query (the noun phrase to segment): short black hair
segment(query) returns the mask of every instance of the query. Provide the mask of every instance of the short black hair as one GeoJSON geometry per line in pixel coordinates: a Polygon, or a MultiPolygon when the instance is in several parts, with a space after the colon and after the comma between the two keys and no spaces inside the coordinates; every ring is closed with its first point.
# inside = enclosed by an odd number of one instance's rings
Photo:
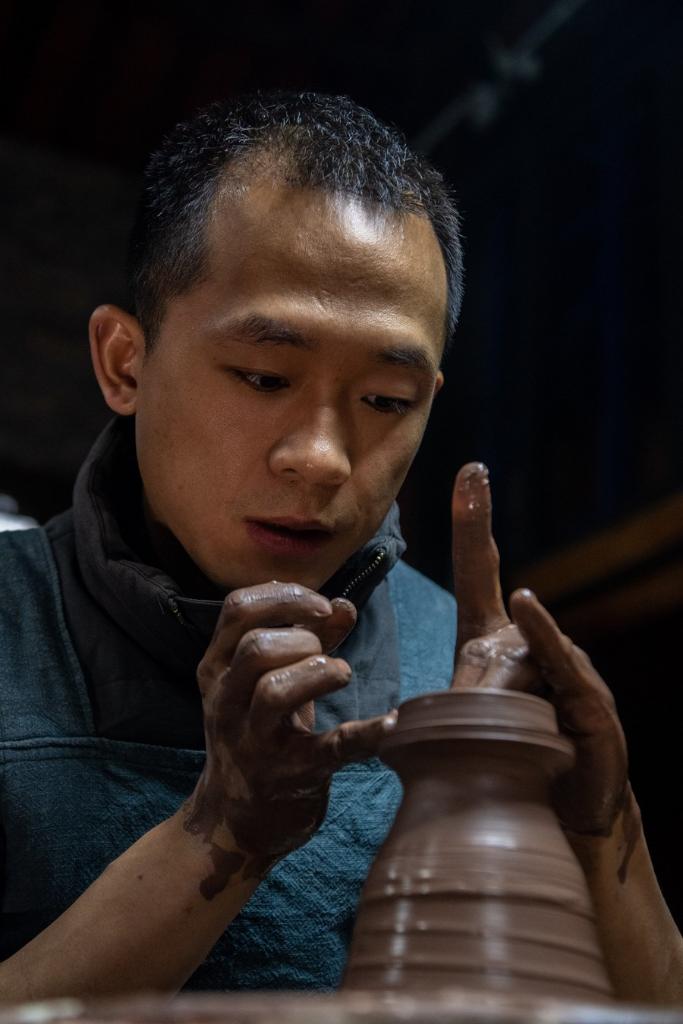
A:
{"type": "Polygon", "coordinates": [[[128,282],[133,308],[142,326],[149,349],[154,345],[168,299],[185,291],[200,280],[206,268],[205,228],[219,187],[234,174],[249,173],[253,163],[271,162],[276,170],[285,167],[287,184],[351,195],[393,210],[426,216],[431,222],[443,255],[447,276],[446,349],[451,341],[461,308],[463,288],[463,262],[459,214],[441,174],[419,155],[410,150],[403,135],[345,96],[280,91],[245,95],[212,104],[175,128],[149,160],[128,253],[128,282]]]}

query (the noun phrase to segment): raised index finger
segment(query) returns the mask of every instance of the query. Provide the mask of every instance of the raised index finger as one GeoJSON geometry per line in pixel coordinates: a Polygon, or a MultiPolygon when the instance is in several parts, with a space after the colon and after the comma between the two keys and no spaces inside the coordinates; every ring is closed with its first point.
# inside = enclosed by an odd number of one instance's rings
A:
{"type": "Polygon", "coordinates": [[[452,499],[452,542],[455,597],[458,605],[458,630],[456,652],[469,640],[484,635],[509,624],[502,596],[499,574],[499,554],[491,531],[491,496],[487,467],[481,463],[469,463],[461,468],[456,477],[452,499]]]}

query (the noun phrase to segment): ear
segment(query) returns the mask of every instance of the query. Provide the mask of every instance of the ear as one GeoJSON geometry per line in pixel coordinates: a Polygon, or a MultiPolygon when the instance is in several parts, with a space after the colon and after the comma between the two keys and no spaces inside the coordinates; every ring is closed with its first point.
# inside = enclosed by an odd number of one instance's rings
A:
{"type": "Polygon", "coordinates": [[[444,383],[444,374],[440,369],[435,377],[433,396],[435,398],[441,389],[444,383]]]}
{"type": "Polygon", "coordinates": [[[126,416],[136,413],[139,382],[145,355],[145,339],[141,326],[135,317],[115,305],[100,305],[91,315],[89,327],[90,351],[96,377],[106,403],[116,413],[126,416]]]}

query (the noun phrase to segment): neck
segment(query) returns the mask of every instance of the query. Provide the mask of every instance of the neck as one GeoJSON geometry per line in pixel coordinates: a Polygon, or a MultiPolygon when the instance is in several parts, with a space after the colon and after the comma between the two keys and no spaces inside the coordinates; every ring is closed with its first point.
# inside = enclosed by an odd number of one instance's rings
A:
{"type": "Polygon", "coordinates": [[[221,600],[227,592],[225,588],[221,588],[206,577],[189,556],[170,529],[154,517],[146,497],[143,491],[143,517],[148,537],[159,567],[171,577],[185,596],[205,600],[221,600]]]}

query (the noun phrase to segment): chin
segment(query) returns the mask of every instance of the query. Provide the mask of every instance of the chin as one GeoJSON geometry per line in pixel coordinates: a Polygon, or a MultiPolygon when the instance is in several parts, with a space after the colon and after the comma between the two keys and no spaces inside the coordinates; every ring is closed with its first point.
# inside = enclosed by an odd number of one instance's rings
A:
{"type": "MultiPolygon", "coordinates": [[[[325,581],[329,577],[307,571],[305,566],[301,565],[291,570],[281,565],[245,567],[241,565],[232,576],[226,577],[220,569],[215,569],[216,561],[211,565],[199,566],[200,571],[209,584],[224,596],[232,591],[244,589],[273,582],[297,583],[310,589],[317,590],[325,581]]],[[[226,564],[231,559],[225,559],[222,564],[226,564]]]]}

